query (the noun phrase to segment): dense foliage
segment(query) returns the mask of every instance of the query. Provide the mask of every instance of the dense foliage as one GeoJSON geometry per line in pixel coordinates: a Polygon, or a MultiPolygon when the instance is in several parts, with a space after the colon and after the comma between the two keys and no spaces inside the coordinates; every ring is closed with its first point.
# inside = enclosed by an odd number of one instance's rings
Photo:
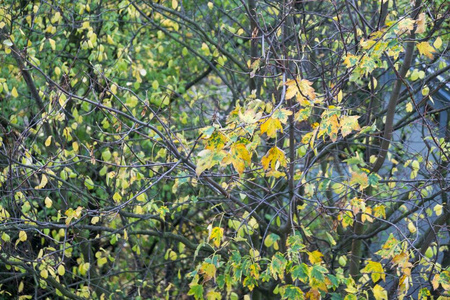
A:
{"type": "Polygon", "coordinates": [[[0,294],[6,298],[33,299],[69,298],[74,299],[204,299],[404,299],[448,299],[450,295],[450,230],[449,174],[450,136],[448,116],[450,101],[448,49],[450,28],[449,1],[399,0],[336,1],[190,0],[92,0],[28,1],[0,0],[0,250],[0,294]]]}

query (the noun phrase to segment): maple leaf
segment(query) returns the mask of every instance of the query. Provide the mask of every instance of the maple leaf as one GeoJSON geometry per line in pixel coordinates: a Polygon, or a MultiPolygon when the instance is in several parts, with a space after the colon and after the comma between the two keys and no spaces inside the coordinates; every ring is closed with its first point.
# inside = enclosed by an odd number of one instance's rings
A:
{"type": "Polygon", "coordinates": [[[353,129],[357,131],[360,130],[360,127],[357,120],[358,120],[359,116],[342,116],[340,120],[340,124],[342,136],[344,137],[351,133],[353,129]]]}
{"type": "Polygon", "coordinates": [[[297,99],[300,103],[301,104],[305,106],[310,105],[308,101],[306,100],[312,100],[313,102],[316,98],[315,90],[312,86],[311,88],[312,82],[309,81],[305,79],[303,79],[299,81],[300,92],[302,92],[297,95],[297,99]],[[304,97],[306,96],[307,98],[304,97]]]}
{"type": "Polygon", "coordinates": [[[434,48],[427,42],[421,42],[416,45],[418,49],[420,54],[423,55],[427,56],[429,59],[433,59],[433,52],[436,52],[434,48]]]}
{"type": "Polygon", "coordinates": [[[364,72],[365,70],[365,75],[369,74],[377,67],[376,63],[374,59],[368,56],[364,56],[361,61],[359,66],[364,72]]]}
{"type": "Polygon", "coordinates": [[[292,115],[292,111],[285,109],[279,109],[274,112],[273,113],[272,117],[277,119],[280,120],[281,123],[286,124],[288,117],[288,116],[292,115]]]}
{"type": "Polygon", "coordinates": [[[296,80],[290,80],[286,82],[287,88],[286,92],[285,99],[288,100],[292,98],[297,94],[299,90],[295,81],[296,80]]]}
{"type": "Polygon", "coordinates": [[[222,163],[227,164],[232,163],[234,168],[239,174],[240,175],[242,174],[245,168],[245,163],[249,164],[251,160],[251,154],[243,143],[234,143],[231,147],[230,151],[227,155],[223,160],[222,163]]]}
{"type": "Polygon", "coordinates": [[[215,130],[213,134],[211,135],[207,141],[206,149],[215,150],[213,149],[221,150],[224,146],[228,139],[225,135],[220,132],[216,130],[215,130]]]}
{"type": "Polygon", "coordinates": [[[272,261],[269,267],[272,274],[272,275],[276,281],[278,276],[282,281],[284,277],[284,272],[287,264],[287,260],[285,259],[281,253],[277,253],[272,257],[272,261]]]}
{"type": "Polygon", "coordinates": [[[409,32],[408,33],[414,29],[414,20],[410,18],[405,18],[399,22],[398,23],[397,29],[393,29],[396,34],[401,34],[407,32],[409,32]]]}
{"type": "Polygon", "coordinates": [[[388,298],[387,292],[384,288],[377,284],[378,285],[375,285],[372,291],[376,300],[387,300],[388,298]]]}
{"type": "Polygon", "coordinates": [[[272,117],[269,117],[265,122],[261,124],[260,129],[261,127],[261,133],[267,133],[268,136],[272,138],[276,137],[277,131],[278,129],[282,134],[283,130],[280,120],[272,117]]]}
{"type": "Polygon", "coordinates": [[[205,282],[215,277],[216,272],[216,268],[214,264],[203,262],[198,273],[203,274],[204,280],[205,282]]]}
{"type": "Polygon", "coordinates": [[[224,229],[219,227],[214,227],[211,232],[209,239],[209,240],[213,240],[213,242],[214,246],[219,247],[221,243],[223,237],[224,229]]]}
{"type": "Polygon", "coordinates": [[[244,123],[251,124],[255,123],[261,119],[262,113],[260,112],[256,113],[255,110],[251,109],[249,109],[243,113],[240,110],[238,113],[240,121],[244,123]]]}
{"type": "Polygon", "coordinates": [[[309,260],[311,263],[312,264],[317,264],[323,261],[322,257],[325,256],[322,253],[316,250],[314,251],[309,253],[308,256],[309,260]]]}
{"type": "Polygon", "coordinates": [[[226,155],[226,151],[216,151],[208,149],[206,149],[201,151],[198,155],[200,157],[197,162],[197,164],[196,173],[198,177],[204,171],[211,168],[215,165],[221,162],[226,155]]]}
{"type": "Polygon", "coordinates": [[[190,285],[190,290],[188,291],[188,295],[196,297],[194,298],[196,299],[203,299],[203,294],[204,290],[202,285],[200,284],[195,283],[190,285]]]}
{"type": "Polygon", "coordinates": [[[369,186],[368,177],[366,173],[360,172],[352,172],[352,176],[350,182],[351,185],[358,184],[360,185],[360,190],[362,190],[368,187],[369,186]]]}
{"type": "Polygon", "coordinates": [[[368,262],[364,269],[360,271],[362,272],[360,273],[366,273],[371,274],[371,277],[374,283],[376,283],[380,278],[384,280],[382,281],[385,281],[385,273],[382,265],[380,264],[382,263],[372,261],[368,261],[368,262]]]}
{"type": "Polygon", "coordinates": [[[345,64],[347,68],[348,68],[355,66],[358,62],[360,57],[352,54],[347,54],[345,58],[343,63],[345,64]]]}
{"type": "Polygon", "coordinates": [[[263,166],[263,169],[266,170],[268,169],[270,164],[271,169],[274,170],[278,169],[278,165],[284,166],[288,165],[286,160],[284,151],[275,146],[270,149],[262,159],[261,161],[263,166]]]}
{"type": "Polygon", "coordinates": [[[339,130],[340,125],[339,127],[338,115],[334,114],[330,116],[326,116],[326,114],[323,114],[323,118],[320,124],[319,130],[318,137],[320,137],[326,134],[331,137],[330,138],[334,143],[337,139],[337,135],[339,130]]]}
{"type": "Polygon", "coordinates": [[[289,286],[285,286],[283,297],[289,300],[292,299],[304,299],[304,295],[303,291],[299,288],[295,286],[291,285],[287,285],[289,286]]]}
{"type": "Polygon", "coordinates": [[[415,33],[424,33],[426,28],[426,17],[425,13],[420,13],[418,19],[416,20],[417,26],[415,33]]]}
{"type": "Polygon", "coordinates": [[[300,122],[305,120],[309,118],[312,112],[312,110],[311,106],[304,108],[298,111],[295,115],[295,120],[299,121],[300,122]]]}

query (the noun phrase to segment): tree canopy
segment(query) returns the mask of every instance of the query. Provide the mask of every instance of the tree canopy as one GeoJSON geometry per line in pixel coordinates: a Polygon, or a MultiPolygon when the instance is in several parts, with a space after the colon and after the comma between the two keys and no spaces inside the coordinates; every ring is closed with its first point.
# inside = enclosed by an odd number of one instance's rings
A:
{"type": "Polygon", "coordinates": [[[57,296],[67,299],[379,299],[450,299],[450,225],[449,178],[450,132],[448,115],[450,108],[449,60],[450,4],[444,0],[338,0],[334,1],[200,0],[92,0],[28,1],[5,0],[0,2],[0,295],[5,298],[50,299],[57,296]]]}

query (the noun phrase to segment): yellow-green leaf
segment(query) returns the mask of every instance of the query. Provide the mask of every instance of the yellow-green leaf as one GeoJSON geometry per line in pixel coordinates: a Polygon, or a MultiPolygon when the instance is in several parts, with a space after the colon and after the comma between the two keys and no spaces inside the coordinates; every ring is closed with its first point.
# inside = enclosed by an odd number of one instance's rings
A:
{"type": "Polygon", "coordinates": [[[360,189],[362,190],[369,186],[368,177],[366,173],[360,172],[352,172],[352,176],[350,182],[351,185],[359,184],[360,185],[360,189]]]}
{"type": "Polygon", "coordinates": [[[437,37],[434,43],[433,42],[433,46],[437,49],[440,49],[442,45],[442,41],[441,37],[437,37]]]}
{"type": "Polygon", "coordinates": [[[340,124],[342,136],[344,137],[350,134],[353,130],[357,131],[361,129],[360,128],[358,121],[359,116],[343,116],[340,120],[340,124]]]}
{"type": "Polygon", "coordinates": [[[196,174],[198,176],[206,170],[211,168],[215,165],[221,162],[226,155],[226,151],[215,151],[208,149],[204,149],[206,150],[203,150],[198,154],[199,158],[197,162],[196,174]]]}
{"type": "Polygon", "coordinates": [[[60,276],[63,276],[65,273],[65,268],[61,263],[58,267],[57,271],[60,276]]]}

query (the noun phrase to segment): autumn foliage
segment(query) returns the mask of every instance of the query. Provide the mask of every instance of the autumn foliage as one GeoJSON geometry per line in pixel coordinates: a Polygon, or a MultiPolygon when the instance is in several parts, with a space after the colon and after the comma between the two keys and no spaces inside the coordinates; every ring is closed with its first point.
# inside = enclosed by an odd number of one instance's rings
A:
{"type": "Polygon", "coordinates": [[[395,0],[371,1],[260,1],[127,0],[23,1],[4,0],[0,4],[0,297],[19,299],[275,299],[450,299],[449,181],[450,130],[449,125],[449,4],[445,1],[395,0]]]}

